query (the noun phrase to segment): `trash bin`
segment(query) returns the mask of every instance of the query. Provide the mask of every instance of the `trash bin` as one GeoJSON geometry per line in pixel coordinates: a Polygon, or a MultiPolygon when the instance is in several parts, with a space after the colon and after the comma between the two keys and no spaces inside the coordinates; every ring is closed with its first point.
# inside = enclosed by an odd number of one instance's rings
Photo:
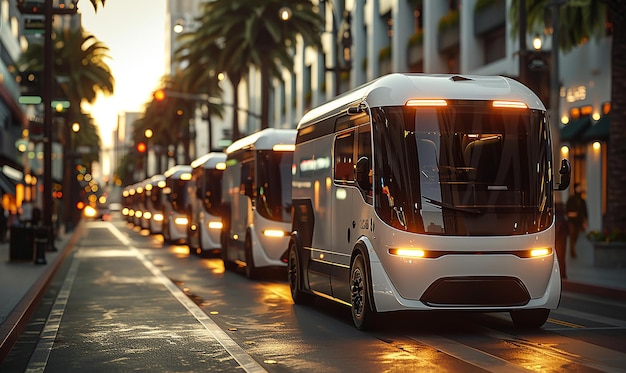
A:
{"type": "Polygon", "coordinates": [[[11,261],[24,260],[33,261],[34,257],[34,231],[32,227],[12,226],[10,230],[10,248],[9,252],[11,261]]]}

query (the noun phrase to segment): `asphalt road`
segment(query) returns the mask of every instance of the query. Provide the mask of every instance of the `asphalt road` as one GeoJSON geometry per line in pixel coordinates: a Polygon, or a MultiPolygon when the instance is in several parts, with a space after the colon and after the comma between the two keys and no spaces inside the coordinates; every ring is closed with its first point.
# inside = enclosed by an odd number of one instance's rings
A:
{"type": "Polygon", "coordinates": [[[161,236],[153,236],[119,220],[111,222],[89,222],[73,249],[67,256],[30,323],[0,368],[1,372],[36,371],[57,372],[88,371],[166,371],[329,372],[434,371],[471,372],[528,371],[557,372],[626,371],[626,303],[610,299],[563,293],[562,304],[540,331],[522,331],[514,329],[508,314],[426,313],[396,313],[385,315],[375,330],[364,332],[354,329],[348,308],[320,299],[312,306],[295,306],[291,300],[285,270],[269,270],[254,282],[237,272],[225,272],[221,260],[190,255],[185,245],[164,245],[161,236]]]}

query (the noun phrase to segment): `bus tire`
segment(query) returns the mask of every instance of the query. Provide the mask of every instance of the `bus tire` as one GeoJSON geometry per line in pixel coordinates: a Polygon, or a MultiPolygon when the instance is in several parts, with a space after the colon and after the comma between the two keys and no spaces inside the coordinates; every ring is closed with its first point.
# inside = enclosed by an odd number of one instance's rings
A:
{"type": "Polygon", "coordinates": [[[244,249],[245,253],[245,259],[246,263],[245,270],[246,277],[250,279],[256,279],[258,272],[255,266],[253,257],[252,252],[252,245],[250,232],[247,232],[245,240],[245,245],[244,249]]]}
{"type": "Polygon", "coordinates": [[[312,294],[308,293],[303,290],[303,268],[302,264],[296,243],[292,240],[290,243],[288,255],[288,281],[292,298],[295,304],[308,305],[312,303],[314,298],[312,294]]]}
{"type": "Polygon", "coordinates": [[[228,255],[229,239],[227,231],[223,229],[220,236],[221,244],[222,245],[221,252],[221,257],[226,271],[227,270],[232,271],[236,268],[235,263],[229,260],[228,255]]]}
{"type": "Polygon", "coordinates": [[[368,272],[363,253],[359,252],[355,256],[351,265],[349,282],[351,294],[350,302],[351,306],[351,311],[353,322],[356,328],[360,330],[365,330],[373,326],[376,316],[376,312],[370,307],[371,303],[369,298],[371,293],[368,272]]]}
{"type": "Polygon", "coordinates": [[[549,316],[550,310],[548,309],[529,309],[525,310],[510,311],[510,315],[514,324],[516,328],[521,329],[537,329],[544,325],[547,320],[549,316]]]}

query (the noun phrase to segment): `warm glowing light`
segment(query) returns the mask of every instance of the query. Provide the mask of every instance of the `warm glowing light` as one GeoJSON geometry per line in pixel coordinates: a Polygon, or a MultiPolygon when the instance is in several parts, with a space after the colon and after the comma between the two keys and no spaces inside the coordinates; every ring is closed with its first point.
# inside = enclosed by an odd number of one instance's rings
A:
{"type": "Polygon", "coordinates": [[[569,153],[569,147],[567,146],[562,146],[560,150],[562,155],[565,156],[567,156],[569,153]]]}
{"type": "Polygon", "coordinates": [[[135,213],[135,217],[140,218],[141,218],[143,214],[142,211],[136,210],[135,213]]]}
{"type": "Polygon", "coordinates": [[[220,162],[218,163],[217,163],[215,167],[217,171],[218,170],[225,170],[226,168],[226,163],[224,162],[220,162]]]}
{"type": "Polygon", "coordinates": [[[83,211],[85,217],[92,218],[96,216],[97,214],[97,212],[95,208],[89,205],[85,206],[85,207],[83,211]]]}
{"type": "Polygon", "coordinates": [[[291,19],[292,15],[292,11],[289,7],[285,6],[279,9],[279,16],[282,21],[287,21],[291,19]]]}
{"type": "Polygon", "coordinates": [[[166,181],[162,180],[158,182],[157,185],[160,188],[164,188],[166,185],[166,181]]]}
{"type": "Polygon", "coordinates": [[[595,121],[598,121],[599,120],[601,116],[600,117],[600,113],[596,112],[595,111],[592,115],[592,119],[595,121]]]}
{"type": "Polygon", "coordinates": [[[493,107],[502,108],[521,108],[525,109],[529,107],[523,102],[517,101],[493,101],[493,107]]]}
{"type": "Polygon", "coordinates": [[[153,216],[153,220],[158,222],[162,222],[164,218],[163,214],[159,213],[155,213],[153,216]]]}
{"type": "Polygon", "coordinates": [[[185,217],[178,217],[174,219],[174,223],[177,225],[182,225],[186,226],[188,223],[188,219],[185,217]]]}
{"type": "Polygon", "coordinates": [[[540,37],[539,36],[535,36],[533,39],[533,48],[536,50],[541,50],[542,46],[542,41],[540,37]]]}
{"type": "Polygon", "coordinates": [[[408,106],[414,106],[412,107],[421,106],[447,106],[447,101],[443,99],[412,99],[407,101],[405,105],[408,106]]]}
{"type": "Polygon", "coordinates": [[[425,257],[425,251],[421,249],[405,248],[399,248],[395,249],[390,249],[388,253],[399,256],[415,258],[421,258],[425,257]]]}
{"type": "Polygon", "coordinates": [[[184,173],[180,175],[180,180],[191,180],[192,178],[192,174],[190,173],[184,173]]]}
{"type": "Polygon", "coordinates": [[[569,117],[565,115],[561,117],[561,123],[564,124],[568,124],[569,122],[569,117]]]}
{"type": "Polygon", "coordinates": [[[593,149],[597,151],[601,149],[601,143],[597,141],[594,141],[592,145],[593,149]]]}
{"type": "Polygon", "coordinates": [[[531,257],[537,257],[549,255],[551,252],[552,251],[548,248],[541,248],[539,249],[532,249],[530,253],[531,257]]]}
{"type": "Polygon", "coordinates": [[[129,209],[125,207],[125,208],[122,209],[122,215],[127,216],[128,216],[129,212],[129,209]]]}
{"type": "Polygon", "coordinates": [[[148,220],[152,218],[152,216],[151,212],[147,211],[145,213],[144,211],[143,218],[144,218],[148,220]]]}
{"type": "Polygon", "coordinates": [[[208,223],[208,228],[211,229],[216,229],[221,230],[223,226],[222,222],[217,221],[213,221],[208,223]]]}
{"type": "Polygon", "coordinates": [[[275,151],[294,151],[295,149],[295,144],[277,144],[273,146],[272,150],[275,151]]]}
{"type": "Polygon", "coordinates": [[[276,230],[268,229],[269,230],[264,230],[263,233],[265,236],[272,237],[283,237],[285,236],[285,232],[280,230],[276,230]]]}

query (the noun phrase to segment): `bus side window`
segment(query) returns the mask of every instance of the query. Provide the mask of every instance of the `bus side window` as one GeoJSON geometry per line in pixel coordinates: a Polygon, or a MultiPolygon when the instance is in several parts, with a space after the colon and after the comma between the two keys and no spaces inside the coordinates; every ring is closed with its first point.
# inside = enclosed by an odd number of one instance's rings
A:
{"type": "Polygon", "coordinates": [[[343,183],[352,183],[354,180],[354,162],[353,158],[354,138],[354,131],[349,132],[336,137],[334,151],[334,178],[336,182],[343,183]]]}

